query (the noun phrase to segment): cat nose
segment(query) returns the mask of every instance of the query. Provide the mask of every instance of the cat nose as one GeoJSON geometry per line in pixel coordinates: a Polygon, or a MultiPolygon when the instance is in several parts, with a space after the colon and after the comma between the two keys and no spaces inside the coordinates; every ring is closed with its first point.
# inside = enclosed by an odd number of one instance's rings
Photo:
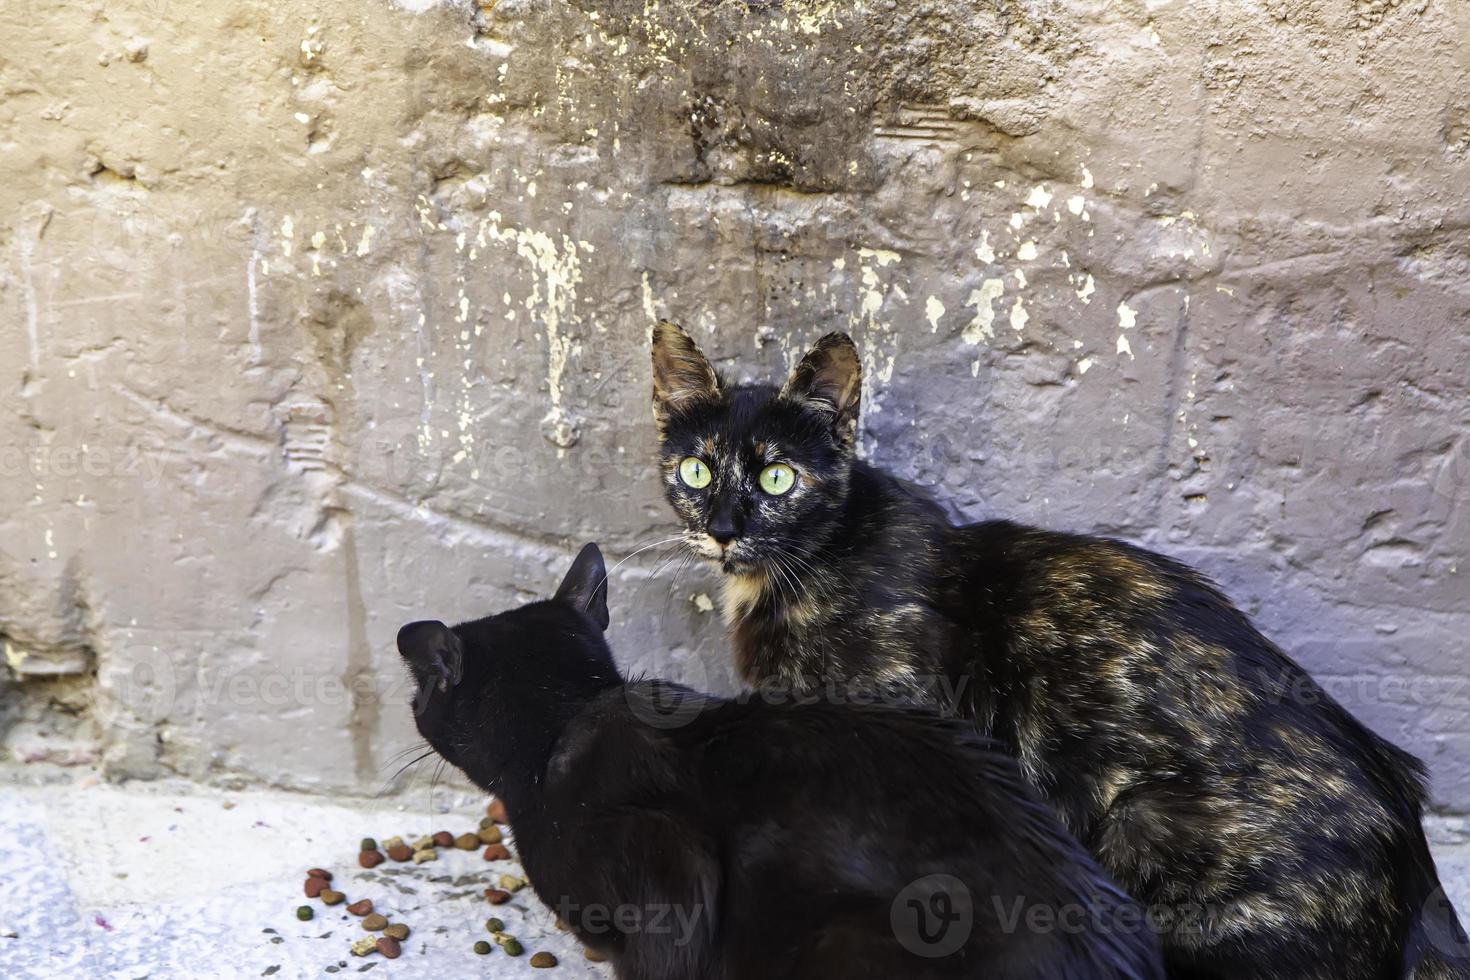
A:
{"type": "Polygon", "coordinates": [[[727,506],[717,507],[710,517],[707,526],[707,533],[722,547],[727,545],[738,536],[738,530],[735,525],[733,508],[727,506]]]}
{"type": "Polygon", "coordinates": [[[727,545],[737,537],[737,532],[732,520],[728,517],[713,519],[707,529],[709,535],[722,547],[727,545]]]}

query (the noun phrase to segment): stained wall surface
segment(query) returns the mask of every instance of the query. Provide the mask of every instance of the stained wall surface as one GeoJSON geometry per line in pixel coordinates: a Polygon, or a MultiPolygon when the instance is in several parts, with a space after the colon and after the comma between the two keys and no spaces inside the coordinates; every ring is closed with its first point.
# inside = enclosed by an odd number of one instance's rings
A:
{"type": "Polygon", "coordinates": [[[468,618],[547,592],[582,541],[596,538],[615,560],[613,638],[624,663],[724,691],[732,684],[710,575],[636,551],[673,533],[652,469],[646,337],[655,316],[680,319],[734,378],[779,378],[819,334],[845,329],[865,352],[863,450],[972,518],[997,515],[1124,536],[1200,566],[1375,729],[1429,759],[1441,807],[1470,807],[1470,5],[1439,0],[726,2],[485,2],[130,0],[68,4],[9,0],[0,12],[0,617],[9,669],[0,685],[5,748],[14,759],[103,764],[107,773],[356,792],[376,789],[413,735],[392,636],[408,618],[468,618]]]}

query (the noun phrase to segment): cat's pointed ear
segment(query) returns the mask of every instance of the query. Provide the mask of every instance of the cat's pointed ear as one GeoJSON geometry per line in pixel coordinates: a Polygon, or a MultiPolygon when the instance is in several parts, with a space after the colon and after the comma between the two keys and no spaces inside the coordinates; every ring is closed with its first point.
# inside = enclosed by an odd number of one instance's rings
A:
{"type": "Polygon", "coordinates": [[[861,377],[861,360],[853,341],[846,334],[834,332],[821,338],[802,360],[782,389],[782,396],[799,400],[819,409],[831,413],[833,432],[840,442],[850,445],[855,435],[860,407],[861,377]]]}
{"type": "Polygon", "coordinates": [[[603,630],[607,629],[610,619],[607,603],[607,573],[601,551],[595,543],[588,543],[583,547],[557,590],[555,598],[566,602],[587,615],[603,630]]]}
{"type": "Polygon", "coordinates": [[[439,621],[420,621],[404,625],[397,634],[397,645],[401,656],[409,666],[422,688],[435,686],[443,693],[463,679],[463,649],[459,638],[450,627],[439,621]]]}
{"type": "Polygon", "coordinates": [[[720,387],[719,377],[683,328],[672,322],[663,319],[654,326],[652,337],[653,409],[655,421],[661,432],[671,412],[684,402],[717,395],[720,387]]]}

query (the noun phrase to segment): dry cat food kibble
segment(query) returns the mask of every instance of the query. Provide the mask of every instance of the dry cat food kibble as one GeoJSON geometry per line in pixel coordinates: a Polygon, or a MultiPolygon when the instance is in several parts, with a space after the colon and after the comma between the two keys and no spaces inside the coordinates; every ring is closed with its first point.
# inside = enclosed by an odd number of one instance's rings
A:
{"type": "Polygon", "coordinates": [[[325,904],[330,906],[339,904],[345,900],[344,893],[330,889],[326,889],[321,891],[319,898],[325,904]]]}
{"type": "Polygon", "coordinates": [[[505,932],[505,923],[500,918],[492,917],[486,920],[485,925],[486,930],[492,934],[505,932]]]}
{"type": "Polygon", "coordinates": [[[507,937],[500,944],[505,953],[510,956],[515,957],[522,955],[524,952],[524,946],[513,936],[507,937]]]}
{"type": "Polygon", "coordinates": [[[555,967],[558,963],[557,958],[549,952],[543,951],[534,954],[531,958],[529,962],[532,967],[539,968],[548,968],[555,967]]]}
{"type": "Polygon", "coordinates": [[[583,953],[586,960],[596,963],[606,962],[607,957],[589,947],[584,947],[583,953]]]}
{"type": "Polygon", "coordinates": [[[353,941],[350,948],[353,955],[358,956],[365,956],[375,951],[377,947],[377,940],[373,937],[364,937],[364,938],[353,941]]]}
{"type": "Polygon", "coordinates": [[[428,834],[415,840],[412,844],[412,849],[416,852],[434,847],[434,838],[428,834]]]}
{"type": "MultiPolygon", "coordinates": [[[[476,835],[482,844],[491,845],[502,843],[503,835],[499,828],[491,821],[488,826],[484,826],[480,828],[476,835]]],[[[490,818],[485,818],[488,822],[490,818]]]]}
{"type": "Polygon", "coordinates": [[[503,874],[499,877],[498,884],[501,890],[513,893],[525,887],[527,882],[522,878],[507,874],[503,874]]]}
{"type": "Polygon", "coordinates": [[[323,891],[327,889],[328,883],[326,879],[314,876],[307,878],[304,884],[304,893],[307,898],[317,898],[323,891]]]}
{"type": "Polygon", "coordinates": [[[454,846],[461,850],[469,851],[477,849],[480,845],[480,837],[476,834],[465,833],[454,839],[454,846]]]}
{"type": "Polygon", "coordinates": [[[503,804],[500,800],[496,799],[490,802],[487,807],[487,814],[495,823],[502,824],[508,823],[507,815],[503,804]]]}
{"type": "Polygon", "coordinates": [[[307,871],[308,877],[319,878],[329,882],[334,878],[331,873],[323,869],[317,868],[312,868],[307,871]]]}
{"type": "Polygon", "coordinates": [[[370,851],[378,849],[378,845],[375,839],[369,837],[367,838],[363,838],[360,844],[360,851],[370,851]]]}
{"type": "Polygon", "coordinates": [[[400,844],[388,847],[386,852],[388,857],[397,862],[405,862],[412,859],[414,852],[410,847],[401,843],[400,844]]]}
{"type": "Polygon", "coordinates": [[[452,847],[455,843],[455,837],[447,831],[442,830],[432,835],[432,842],[435,846],[442,847],[452,847]]]}
{"type": "Polygon", "coordinates": [[[481,940],[475,943],[473,947],[474,952],[481,955],[488,955],[492,950],[491,943],[481,940]]]}
{"type": "Polygon", "coordinates": [[[304,905],[298,907],[296,911],[296,917],[302,921],[311,921],[314,917],[314,910],[309,906],[304,905]]]}
{"type": "Polygon", "coordinates": [[[511,859],[511,855],[508,849],[502,844],[491,844],[484,849],[483,858],[488,861],[501,860],[507,860],[511,859]]]}
{"type": "Polygon", "coordinates": [[[430,861],[437,860],[437,851],[432,848],[427,849],[414,852],[413,857],[413,863],[420,864],[430,861]]]}
{"type": "Polygon", "coordinates": [[[362,916],[369,914],[373,909],[373,902],[368,899],[364,899],[357,902],[352,903],[346,906],[346,910],[353,915],[362,916]]]}
{"type": "Polygon", "coordinates": [[[493,905],[498,905],[503,904],[509,901],[512,895],[509,892],[493,888],[487,888],[484,893],[489,902],[493,905]]]}
{"type": "Polygon", "coordinates": [[[361,923],[365,931],[379,931],[384,929],[388,924],[388,920],[382,915],[378,913],[374,913],[365,917],[361,923]]]}
{"type": "Polygon", "coordinates": [[[406,940],[410,934],[410,929],[408,925],[400,923],[394,923],[386,927],[383,931],[385,936],[400,941],[406,940]]]}
{"type": "Polygon", "coordinates": [[[387,859],[379,850],[364,850],[359,853],[358,860],[360,866],[365,869],[371,869],[376,867],[387,859]]]}
{"type": "Polygon", "coordinates": [[[384,956],[389,959],[397,959],[401,953],[401,947],[398,940],[386,935],[377,939],[375,944],[378,951],[384,956]]]}

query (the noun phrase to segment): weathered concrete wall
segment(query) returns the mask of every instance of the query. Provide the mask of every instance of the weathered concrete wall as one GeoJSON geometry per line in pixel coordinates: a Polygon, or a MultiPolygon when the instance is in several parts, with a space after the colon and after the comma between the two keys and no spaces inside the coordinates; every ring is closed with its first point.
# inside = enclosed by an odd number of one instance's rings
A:
{"type": "MultiPolygon", "coordinates": [[[[109,771],[353,790],[374,789],[412,735],[391,637],[409,617],[478,615],[545,591],[585,538],[621,558],[671,532],[651,469],[645,335],[655,314],[682,319],[735,376],[779,376],[822,331],[851,331],[867,357],[865,448],[874,459],[931,486],[958,511],[1119,533],[1205,568],[1374,727],[1431,760],[1441,804],[1470,810],[1470,434],[1470,5],[1439,0],[1268,0],[1252,3],[919,0],[881,3],[494,2],[408,10],[383,3],[131,0],[83,5],[21,0],[0,7],[0,447],[0,623],[16,673],[2,684],[9,751],[23,758],[102,759],[109,771]]],[[[657,567],[653,548],[616,573],[614,638],[627,661],[718,688],[730,682],[707,574],[657,567]]]]}

